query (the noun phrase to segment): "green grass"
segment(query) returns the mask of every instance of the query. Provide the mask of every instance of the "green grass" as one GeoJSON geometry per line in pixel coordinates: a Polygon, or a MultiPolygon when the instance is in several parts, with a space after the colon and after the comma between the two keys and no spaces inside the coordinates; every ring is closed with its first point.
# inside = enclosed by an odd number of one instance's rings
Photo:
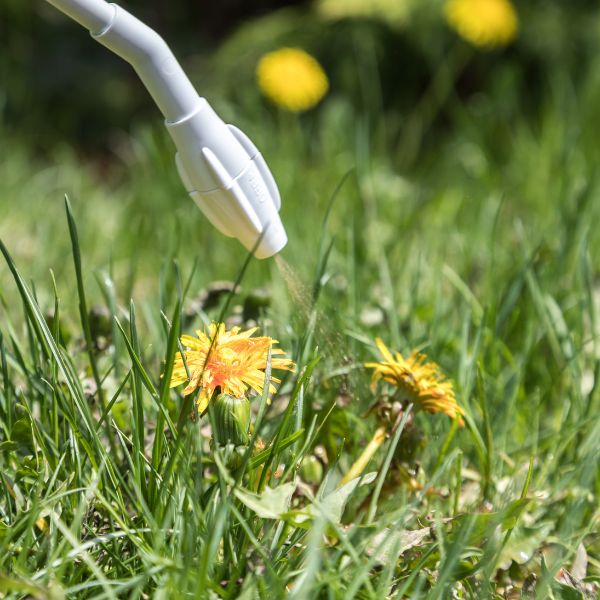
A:
{"type": "Polygon", "coordinates": [[[245,263],[246,251],[214,231],[180,189],[167,139],[159,129],[142,128],[119,147],[119,172],[104,180],[95,163],[84,165],[66,148],[49,159],[33,158],[17,140],[0,148],[1,249],[4,256],[0,273],[0,598],[119,597],[310,598],[459,597],[520,597],[528,585],[533,597],[578,598],[600,578],[598,525],[600,421],[598,322],[599,192],[595,132],[600,121],[592,92],[573,93],[558,74],[536,119],[502,109],[502,99],[493,95],[466,102],[451,94],[443,104],[452,134],[417,141],[424,147],[416,166],[398,169],[406,141],[383,115],[376,121],[335,95],[310,116],[294,119],[256,107],[238,115],[225,103],[219,108],[257,141],[280,183],[290,243],[282,254],[293,273],[290,289],[273,261],[245,263]],[[266,451],[247,457],[242,468],[228,471],[225,457],[208,445],[211,414],[199,422],[190,420],[191,405],[166,385],[179,334],[221,318],[246,324],[255,321],[299,362],[297,373],[287,378],[270,406],[265,397],[254,399],[255,439],[265,440],[266,451]],[[417,414],[383,446],[366,471],[379,473],[336,493],[336,484],[378,427],[366,412],[375,400],[363,362],[374,356],[377,334],[396,350],[423,349],[453,379],[467,425],[458,429],[445,417],[417,414]],[[209,306],[197,303],[210,282],[240,278],[242,290],[209,306]],[[308,480],[299,463],[316,452],[327,463],[321,483],[308,480]],[[253,313],[251,302],[256,287],[267,287],[270,305],[253,313]],[[558,575],[563,568],[572,573],[571,585],[558,575]],[[414,491],[407,483],[409,471],[420,487],[414,491]],[[283,464],[282,478],[270,475],[283,464]]]}

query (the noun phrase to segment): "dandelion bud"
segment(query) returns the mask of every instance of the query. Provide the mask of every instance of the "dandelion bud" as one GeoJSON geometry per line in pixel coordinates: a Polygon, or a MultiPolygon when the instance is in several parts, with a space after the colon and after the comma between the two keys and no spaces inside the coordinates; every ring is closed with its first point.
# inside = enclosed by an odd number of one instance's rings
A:
{"type": "Polygon", "coordinates": [[[320,484],[323,478],[323,464],[313,455],[307,455],[302,461],[300,467],[300,475],[303,481],[309,484],[316,485],[320,484]]]}
{"type": "Polygon", "coordinates": [[[215,419],[215,431],[214,438],[221,445],[231,444],[234,446],[247,445],[249,441],[250,413],[250,400],[244,396],[240,398],[224,393],[218,396],[214,402],[213,406],[215,419]]]}

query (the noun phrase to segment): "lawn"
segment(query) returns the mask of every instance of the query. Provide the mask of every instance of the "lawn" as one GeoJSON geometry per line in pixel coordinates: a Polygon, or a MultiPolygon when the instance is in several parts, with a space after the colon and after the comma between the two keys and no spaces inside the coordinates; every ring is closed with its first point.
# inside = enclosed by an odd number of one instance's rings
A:
{"type": "Polygon", "coordinates": [[[237,242],[218,233],[186,196],[174,166],[174,151],[157,113],[132,124],[103,154],[80,150],[74,140],[60,139],[43,151],[5,122],[0,157],[0,598],[595,598],[600,584],[599,498],[600,494],[600,288],[599,75],[596,8],[577,18],[559,3],[572,19],[563,26],[587,41],[581,62],[543,47],[534,70],[526,7],[516,49],[481,51],[449,32],[422,56],[427,75],[403,94],[386,77],[384,34],[416,43],[431,34],[429,17],[417,16],[418,34],[369,22],[316,25],[316,16],[278,11],[242,28],[201,64],[208,74],[203,92],[223,118],[244,130],[262,151],[280,187],[288,244],[279,257],[258,262],[237,242]],[[233,449],[215,397],[203,416],[194,407],[199,394],[168,387],[182,335],[206,329],[212,321],[270,336],[296,365],[294,371],[276,370],[278,354],[268,354],[262,376],[281,378],[275,393],[250,394],[251,420],[233,449]],[[322,53],[331,88],[319,106],[297,115],[264,101],[253,80],[256,57],[286,38],[322,53]],[[372,385],[373,370],[364,364],[383,361],[376,339],[406,358],[416,349],[436,364],[452,386],[458,409],[427,411],[420,398],[386,382],[372,385]],[[339,56],[318,37],[328,26],[339,56]],[[394,93],[414,99],[398,110],[394,93]],[[354,462],[368,449],[374,450],[359,469],[354,462]],[[252,49],[235,62],[239,47],[252,49]]]}

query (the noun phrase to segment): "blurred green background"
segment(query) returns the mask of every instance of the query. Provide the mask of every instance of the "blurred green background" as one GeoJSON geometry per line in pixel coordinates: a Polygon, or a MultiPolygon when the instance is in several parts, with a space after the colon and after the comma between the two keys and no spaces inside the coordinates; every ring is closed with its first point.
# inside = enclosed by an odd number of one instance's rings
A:
{"type": "MultiPolygon", "coordinates": [[[[163,35],[189,72],[202,94],[233,102],[239,108],[240,97],[251,96],[254,63],[261,52],[281,44],[298,44],[314,54],[323,64],[332,80],[333,95],[349,97],[358,107],[389,111],[397,119],[410,109],[454,44],[456,35],[445,25],[441,1],[391,0],[329,0],[319,3],[297,0],[230,0],[213,5],[191,0],[176,0],[169,2],[130,0],[123,5],[163,35]],[[379,106],[361,90],[361,70],[370,72],[381,92],[379,106]]],[[[128,130],[132,122],[155,119],[157,115],[149,97],[127,65],[90,39],[86,32],[43,1],[6,0],[0,9],[1,52],[0,57],[0,85],[3,124],[44,150],[62,142],[92,150],[106,150],[121,130],[128,130]]],[[[522,29],[516,43],[503,52],[484,52],[472,57],[455,84],[460,95],[504,93],[505,114],[539,109],[551,80],[560,73],[577,86],[587,79],[597,55],[599,29],[596,3],[590,1],[531,1],[516,3],[522,29]]]]}
{"type": "MultiPolygon", "coordinates": [[[[377,257],[383,249],[390,261],[402,261],[413,239],[416,251],[436,261],[452,261],[452,249],[462,247],[453,268],[464,275],[481,272],[482,248],[492,224],[510,242],[520,221],[531,244],[546,230],[565,221],[563,211],[576,210],[567,198],[577,197],[579,187],[596,187],[588,176],[597,162],[596,130],[600,123],[600,12],[594,2],[547,1],[515,3],[520,25],[517,38],[507,47],[481,51],[460,38],[444,21],[444,2],[407,0],[323,0],[319,2],[231,1],[210,7],[204,3],[180,0],[166,3],[137,0],[123,5],[164,35],[202,95],[206,96],[225,120],[243,128],[263,151],[283,193],[282,216],[291,240],[283,255],[303,276],[313,272],[318,244],[316,236],[332,193],[347,172],[352,172],[332,213],[329,228],[338,240],[332,259],[346,265],[348,253],[377,272],[377,257]],[[254,78],[257,62],[264,53],[284,46],[301,46],[321,63],[330,81],[330,92],[318,106],[300,115],[286,113],[263,98],[254,78]],[[468,240],[464,248],[448,239],[468,240]]],[[[2,3],[0,70],[0,205],[3,215],[0,234],[32,278],[52,268],[60,279],[68,246],[61,202],[65,193],[70,195],[82,234],[82,245],[91,269],[110,269],[125,282],[155,277],[158,266],[176,255],[185,263],[200,257],[204,279],[233,277],[245,254],[241,246],[215,232],[186,196],[174,168],[172,143],[164,130],[159,113],[133,71],[47,3],[12,0],[2,3]]],[[[258,285],[274,266],[268,262],[253,264],[249,278],[258,285]]],[[[514,246],[502,246],[509,257],[514,246]]]]}
{"type": "MultiPolygon", "coordinates": [[[[2,44],[0,67],[4,122],[22,135],[28,135],[36,146],[46,149],[54,142],[63,140],[95,150],[106,149],[116,131],[127,127],[131,120],[156,118],[151,101],[127,65],[98,44],[92,43],[86,31],[44,1],[26,2],[7,0],[0,9],[2,44]]],[[[221,41],[246,19],[295,2],[263,0],[250,3],[232,0],[217,5],[177,0],[172,2],[134,0],[125,3],[126,7],[143,21],[161,33],[169,42],[176,54],[185,62],[199,60],[214,51],[221,41]]],[[[194,69],[197,77],[202,76],[201,64],[194,69]]]]}

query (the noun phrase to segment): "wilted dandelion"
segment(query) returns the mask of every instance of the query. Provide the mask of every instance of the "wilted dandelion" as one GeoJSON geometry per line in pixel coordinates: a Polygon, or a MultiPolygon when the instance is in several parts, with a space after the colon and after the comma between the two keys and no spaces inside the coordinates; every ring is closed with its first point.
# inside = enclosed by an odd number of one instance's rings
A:
{"type": "Polygon", "coordinates": [[[514,7],[510,0],[447,0],[445,8],[446,18],[449,24],[453,28],[467,41],[478,47],[487,47],[504,46],[510,43],[516,36],[518,28],[518,18],[514,7]]]}
{"type": "Polygon", "coordinates": [[[382,361],[365,363],[365,367],[373,369],[372,384],[373,390],[377,384],[382,379],[397,388],[400,400],[414,405],[415,409],[420,409],[430,413],[443,413],[454,419],[464,413],[457,403],[452,383],[446,379],[436,363],[428,362],[424,355],[414,352],[406,360],[398,351],[394,356],[381,339],[377,338],[376,343],[383,359],[382,361]]]}
{"type": "Polygon", "coordinates": [[[329,86],[328,78],[317,60],[300,48],[282,48],[264,55],[257,64],[257,81],[262,93],[274,103],[283,108],[292,112],[303,112],[315,106],[327,93],[329,86]]]}
{"type": "MultiPolygon", "coordinates": [[[[295,364],[289,359],[275,357],[285,353],[282,349],[272,347],[279,342],[267,336],[252,337],[258,328],[254,328],[241,332],[239,326],[227,331],[224,324],[211,323],[208,334],[200,330],[196,331],[197,338],[187,335],[181,336],[181,342],[187,349],[182,357],[181,353],[176,354],[170,386],[175,387],[187,382],[182,394],[188,395],[200,388],[200,392],[197,402],[199,414],[207,409],[210,398],[217,389],[222,394],[227,394],[239,398],[243,397],[249,389],[262,393],[268,354],[271,349],[271,369],[293,370],[295,364]],[[189,371],[189,378],[185,365],[189,371]]],[[[270,392],[276,392],[275,388],[271,383],[270,392]]],[[[279,379],[272,377],[272,381],[278,383],[279,379]]]]}
{"type": "Polygon", "coordinates": [[[454,419],[458,419],[460,426],[465,425],[462,418],[463,410],[458,406],[452,384],[445,377],[435,362],[427,362],[425,355],[414,352],[406,359],[399,353],[393,355],[381,339],[377,337],[376,344],[382,357],[383,361],[365,363],[365,368],[373,369],[372,388],[374,392],[379,381],[383,380],[396,388],[396,393],[391,400],[383,400],[379,405],[380,424],[373,437],[361,454],[341,480],[340,486],[361,475],[378,449],[399,424],[401,415],[408,405],[412,405],[416,410],[423,410],[430,413],[443,413],[454,419]],[[387,418],[381,418],[385,414],[387,418]]]}

